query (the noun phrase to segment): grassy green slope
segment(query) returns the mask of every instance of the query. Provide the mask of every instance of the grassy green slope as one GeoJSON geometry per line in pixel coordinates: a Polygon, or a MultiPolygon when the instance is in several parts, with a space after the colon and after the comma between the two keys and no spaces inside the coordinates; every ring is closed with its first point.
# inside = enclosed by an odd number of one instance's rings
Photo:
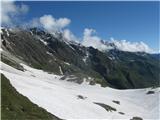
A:
{"type": "Polygon", "coordinates": [[[27,98],[18,93],[11,85],[8,79],[3,75],[1,75],[1,108],[1,114],[2,120],[27,120],[25,119],[34,120],[58,120],[60,119],[56,117],[46,111],[42,108],[39,107],[35,104],[34,104],[27,98]]]}

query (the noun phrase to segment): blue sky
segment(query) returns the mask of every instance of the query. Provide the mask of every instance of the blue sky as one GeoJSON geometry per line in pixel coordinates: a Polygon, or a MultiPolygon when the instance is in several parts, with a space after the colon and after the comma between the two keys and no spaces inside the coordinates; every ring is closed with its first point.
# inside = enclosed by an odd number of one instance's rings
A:
{"type": "Polygon", "coordinates": [[[158,14],[159,10],[158,2],[103,2],[58,2],[52,1],[48,2],[41,1],[37,2],[31,1],[24,2],[20,1],[15,4],[19,4],[23,3],[29,6],[29,11],[25,16],[23,19],[24,21],[28,21],[36,17],[40,17],[46,14],[50,14],[54,16],[55,18],[66,17],[70,19],[71,19],[71,25],[70,23],[69,28],[76,36],[81,37],[83,36],[83,30],[86,28],[91,28],[95,29],[100,37],[104,39],[108,39],[111,37],[121,40],[121,39],[125,39],[129,41],[134,42],[142,41],[149,45],[150,47],[156,51],[158,51],[159,45],[159,33],[158,29],[159,23],[159,18],[158,14]]]}

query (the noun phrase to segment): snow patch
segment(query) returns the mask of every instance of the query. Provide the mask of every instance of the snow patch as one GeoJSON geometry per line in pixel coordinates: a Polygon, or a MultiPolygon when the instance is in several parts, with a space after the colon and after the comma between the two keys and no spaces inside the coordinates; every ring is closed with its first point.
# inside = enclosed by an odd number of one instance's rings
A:
{"type": "Polygon", "coordinates": [[[63,75],[63,72],[61,66],[59,66],[60,74],[63,75]]]}
{"type": "Polygon", "coordinates": [[[4,51],[2,50],[4,49],[0,48],[0,52],[4,51]]]}
{"type": "Polygon", "coordinates": [[[33,33],[34,32],[30,31],[31,35],[33,35],[33,33]]]}
{"type": "Polygon", "coordinates": [[[69,41],[64,41],[71,49],[75,51],[75,49],[70,45],[69,41]]]}
{"type": "Polygon", "coordinates": [[[71,64],[67,62],[63,62],[65,63],[64,64],[69,65],[71,64]]]}
{"type": "MultiPolygon", "coordinates": [[[[77,84],[73,82],[68,82],[59,79],[63,76],[51,74],[49,74],[46,72],[32,68],[23,64],[20,64],[24,67],[25,71],[20,71],[13,68],[1,62],[1,72],[10,80],[11,84],[15,87],[18,92],[27,97],[34,103],[41,107],[45,109],[49,112],[63,119],[124,119],[129,120],[134,117],[139,117],[145,119],[159,119],[159,107],[160,103],[159,99],[160,95],[160,89],[154,89],[148,88],[144,89],[122,90],[118,90],[107,87],[105,88],[98,86],[92,86],[84,83],[82,84],[77,84]],[[102,107],[93,103],[99,103],[103,104],[108,105],[116,109],[116,111],[108,112],[102,107]],[[154,91],[154,94],[146,94],[150,90],[154,91]],[[121,102],[120,104],[116,104],[112,102],[113,100],[121,102]],[[77,95],[81,98],[85,97],[87,99],[77,99],[77,95]],[[124,113],[123,115],[118,112],[124,113]]],[[[61,66],[60,70],[61,72],[61,66]]]]}
{"type": "Polygon", "coordinates": [[[0,34],[3,34],[2,28],[0,31],[0,34]]]}
{"type": "Polygon", "coordinates": [[[53,54],[51,52],[47,51],[46,53],[51,56],[53,56],[53,54]]]}
{"type": "Polygon", "coordinates": [[[112,56],[107,57],[111,60],[115,60],[115,57],[114,56],[110,57],[112,56]]]}
{"type": "Polygon", "coordinates": [[[89,53],[87,51],[86,56],[83,57],[85,58],[81,59],[86,63],[86,62],[89,57],[89,53]]]}
{"type": "Polygon", "coordinates": [[[48,45],[48,43],[42,39],[40,37],[39,39],[44,45],[48,45]]]}
{"type": "Polygon", "coordinates": [[[5,29],[7,35],[9,38],[9,33],[7,29],[5,29]]]}

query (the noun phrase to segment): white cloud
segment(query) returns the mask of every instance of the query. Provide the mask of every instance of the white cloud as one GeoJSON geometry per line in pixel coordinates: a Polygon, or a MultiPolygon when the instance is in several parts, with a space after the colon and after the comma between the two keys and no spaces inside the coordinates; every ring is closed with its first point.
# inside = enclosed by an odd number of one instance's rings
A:
{"type": "Polygon", "coordinates": [[[66,40],[70,41],[74,41],[78,42],[78,38],[68,29],[65,29],[63,32],[63,36],[66,40]]]}
{"type": "Polygon", "coordinates": [[[83,37],[82,44],[87,47],[91,46],[102,51],[113,49],[115,48],[113,47],[115,47],[120,50],[122,51],[135,52],[141,52],[152,53],[153,51],[148,45],[141,41],[142,42],[131,42],[124,40],[114,40],[113,38],[109,41],[108,41],[104,43],[104,42],[101,38],[96,35],[95,34],[96,31],[94,29],[90,29],[86,28],[84,31],[84,35],[83,37]],[[112,45],[114,44],[115,46],[111,46],[112,43],[112,45]],[[108,42],[108,44],[106,43],[108,42]]]}
{"type": "MultiPolygon", "coordinates": [[[[70,41],[78,41],[77,37],[68,29],[63,29],[66,27],[71,23],[71,20],[67,18],[61,18],[57,19],[55,18],[51,15],[45,15],[39,18],[35,18],[31,21],[29,23],[25,23],[21,26],[40,27],[42,27],[48,31],[48,32],[53,33],[56,31],[61,31],[63,34],[64,38],[70,41]]],[[[29,8],[26,4],[16,5],[14,1],[10,1],[6,0],[7,1],[2,0],[1,3],[1,10],[0,8],[1,16],[1,23],[7,25],[13,25],[15,21],[16,22],[20,20],[19,15],[21,15],[28,12],[29,8]]],[[[124,51],[135,52],[145,52],[150,53],[154,51],[148,46],[148,45],[143,42],[131,42],[124,40],[116,40],[112,39],[109,43],[113,43],[117,49],[124,51]]],[[[88,29],[87,27],[84,31],[83,35],[82,44],[83,45],[87,47],[91,46],[102,51],[110,49],[114,48],[113,47],[108,45],[105,45],[101,38],[95,34],[97,32],[93,29],[88,29]]]]}
{"type": "Polygon", "coordinates": [[[83,35],[84,33],[82,44],[83,45],[87,47],[91,46],[102,51],[105,50],[107,50],[107,46],[103,44],[103,41],[102,43],[101,38],[95,35],[94,35],[96,31],[93,29],[89,29],[87,28],[85,29],[83,35]]]}
{"type": "Polygon", "coordinates": [[[53,32],[62,30],[62,29],[70,24],[71,20],[67,18],[62,18],[56,19],[51,15],[45,15],[41,17],[40,18],[39,20],[42,25],[48,32],[52,33],[53,32]]]}
{"type": "Polygon", "coordinates": [[[69,25],[71,21],[70,19],[66,18],[60,18],[54,22],[57,24],[57,27],[62,28],[63,28],[69,25]]]}
{"type": "Polygon", "coordinates": [[[12,25],[15,21],[13,20],[18,20],[17,16],[18,18],[18,16],[27,12],[28,12],[29,9],[27,5],[22,4],[20,5],[16,5],[14,1],[9,1],[5,0],[7,1],[2,0],[1,3],[1,10],[0,8],[1,12],[0,10],[1,14],[1,23],[7,25],[12,25]]]}
{"type": "Polygon", "coordinates": [[[61,31],[65,36],[67,40],[71,39],[76,38],[72,33],[72,32],[67,29],[65,31],[64,28],[66,27],[70,24],[71,20],[67,18],[61,18],[57,19],[55,18],[51,15],[44,15],[39,18],[34,18],[30,21],[29,22],[24,24],[24,26],[23,24],[24,28],[33,27],[38,27],[43,28],[50,33],[53,34],[58,31],[59,32],[61,31]]]}
{"type": "Polygon", "coordinates": [[[39,18],[33,18],[30,22],[25,25],[25,26],[34,27],[40,27],[40,25],[39,18]]]}
{"type": "Polygon", "coordinates": [[[131,42],[124,40],[119,40],[121,41],[112,39],[111,42],[115,44],[116,48],[123,51],[136,52],[144,52],[149,53],[153,52],[153,51],[148,45],[141,41],[142,42],[131,42]]]}

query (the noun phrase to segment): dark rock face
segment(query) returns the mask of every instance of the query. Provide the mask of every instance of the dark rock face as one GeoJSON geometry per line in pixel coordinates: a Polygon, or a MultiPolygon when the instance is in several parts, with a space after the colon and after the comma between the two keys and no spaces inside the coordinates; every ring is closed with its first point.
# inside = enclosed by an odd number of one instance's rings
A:
{"type": "Polygon", "coordinates": [[[149,91],[145,94],[154,94],[156,92],[152,91],[149,91]]]}
{"type": "Polygon", "coordinates": [[[78,100],[79,99],[83,99],[83,100],[87,98],[88,97],[85,97],[81,95],[77,95],[78,100]]]}
{"type": "Polygon", "coordinates": [[[101,103],[94,103],[102,107],[108,112],[117,111],[116,109],[108,105],[101,103]]]}
{"type": "Polygon", "coordinates": [[[122,112],[118,112],[119,114],[124,115],[126,114],[122,112]]]}
{"type": "Polygon", "coordinates": [[[142,118],[138,117],[134,117],[130,120],[144,120],[142,118]]]}
{"type": "Polygon", "coordinates": [[[120,105],[120,101],[113,100],[112,102],[113,102],[120,105]]]}
{"type": "MultiPolygon", "coordinates": [[[[56,74],[62,74],[61,71],[65,75],[75,75],[78,79],[70,79],[71,81],[75,81],[79,83],[83,82],[83,78],[90,77],[94,78],[94,80],[90,81],[91,84],[98,83],[105,87],[108,86],[120,89],[137,88],[141,88],[155,86],[159,85],[159,74],[160,68],[159,63],[159,59],[158,59],[152,55],[144,53],[134,53],[119,51],[115,49],[110,51],[102,52],[92,47],[85,47],[79,44],[72,41],[66,41],[63,37],[61,33],[56,33],[54,36],[42,30],[34,28],[35,29],[25,30],[20,29],[9,31],[8,29],[9,37],[4,29],[1,35],[2,41],[2,49],[8,52],[29,65],[33,67],[38,69],[42,69],[48,72],[52,72],[56,74]]],[[[2,59],[4,62],[6,61],[3,54],[2,52],[2,59]]]]}

